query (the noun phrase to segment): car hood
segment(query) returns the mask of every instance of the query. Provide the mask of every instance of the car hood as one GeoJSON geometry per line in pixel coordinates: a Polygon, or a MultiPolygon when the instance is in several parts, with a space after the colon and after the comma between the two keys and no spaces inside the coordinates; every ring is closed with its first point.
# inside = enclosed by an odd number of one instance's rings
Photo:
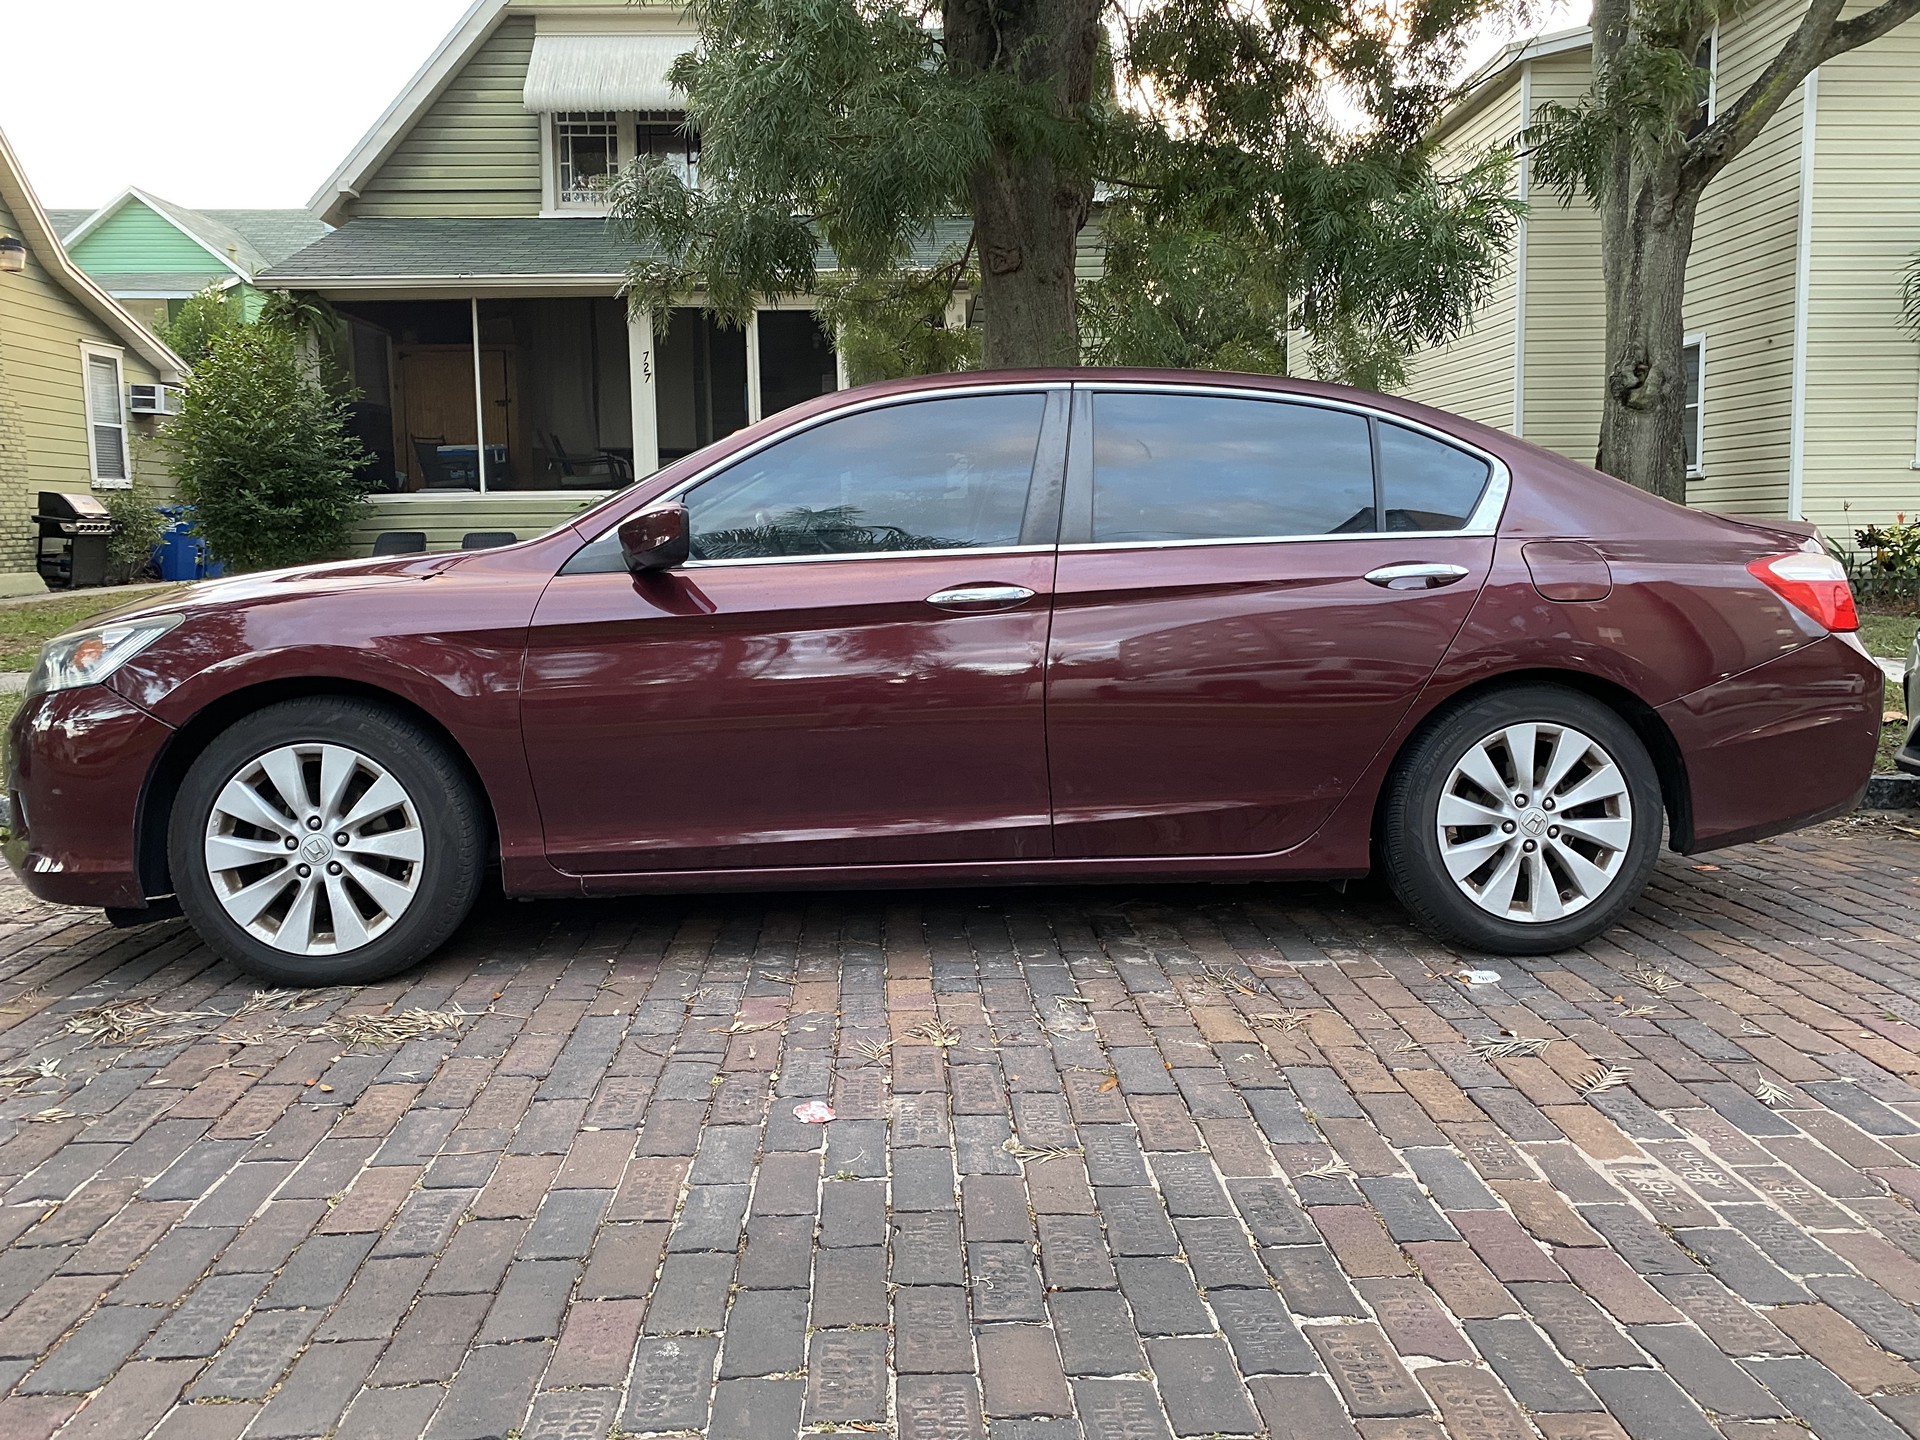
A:
{"type": "Polygon", "coordinates": [[[472,559],[475,552],[449,552],[328,562],[207,580],[162,595],[142,596],[124,606],[84,622],[84,628],[155,615],[194,614],[223,610],[251,603],[340,593],[372,587],[411,584],[428,580],[472,559]]]}

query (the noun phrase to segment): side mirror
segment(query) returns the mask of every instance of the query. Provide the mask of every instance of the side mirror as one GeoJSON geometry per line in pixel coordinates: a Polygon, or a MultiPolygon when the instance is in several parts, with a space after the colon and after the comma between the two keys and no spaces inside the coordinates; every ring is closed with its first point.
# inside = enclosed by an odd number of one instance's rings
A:
{"type": "Polygon", "coordinates": [[[635,575],[673,568],[686,562],[690,556],[691,544],[690,514],[686,506],[674,502],[647,507],[622,523],[617,531],[626,567],[635,575]]]}

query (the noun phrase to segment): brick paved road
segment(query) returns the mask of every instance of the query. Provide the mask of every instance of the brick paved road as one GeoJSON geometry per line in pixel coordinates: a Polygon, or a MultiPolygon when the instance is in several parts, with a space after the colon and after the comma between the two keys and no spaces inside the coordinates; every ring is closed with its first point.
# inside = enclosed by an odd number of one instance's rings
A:
{"type": "Polygon", "coordinates": [[[1470,986],[1377,895],[1267,886],[491,907],[427,970],[382,988],[258,998],[175,924],[124,934],[0,891],[0,1437],[565,1436],[706,1429],[716,1438],[848,1429],[1016,1440],[1264,1433],[1307,1440],[1471,1440],[1920,1435],[1920,995],[1920,845],[1892,827],[1852,825],[1663,869],[1632,924],[1584,954],[1494,965],[1500,981],[1470,986]],[[355,1017],[420,1010],[452,1026],[415,1039],[356,1034],[355,1017]],[[823,1130],[794,1119],[795,1102],[830,1095],[841,1117],[823,1130]]]}

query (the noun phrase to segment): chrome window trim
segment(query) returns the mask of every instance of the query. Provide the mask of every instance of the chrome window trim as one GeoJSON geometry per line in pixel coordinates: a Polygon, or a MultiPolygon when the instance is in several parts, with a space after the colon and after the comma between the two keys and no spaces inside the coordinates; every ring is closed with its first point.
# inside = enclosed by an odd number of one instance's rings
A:
{"type": "MultiPolygon", "coordinates": [[[[1325,397],[1250,387],[1142,381],[1066,381],[984,382],[904,395],[887,395],[835,408],[796,428],[781,430],[717,462],[646,502],[650,505],[671,502],[764,449],[826,423],[866,411],[945,398],[998,394],[1076,392],[1199,395],[1314,406],[1402,426],[1482,460],[1490,467],[1490,478],[1465,528],[1443,531],[1371,531],[1339,534],[1243,536],[1164,541],[1096,541],[1043,545],[738,558],[721,560],[688,560],[680,569],[798,564],[890,558],[986,557],[1014,554],[1209,547],[1213,546],[1488,537],[1495,535],[1511,489],[1510,468],[1497,456],[1432,425],[1371,406],[1325,397]]],[[[614,534],[629,514],[590,537],[588,546],[614,534]]]]}
{"type": "Polygon", "coordinates": [[[1053,552],[1057,547],[1051,543],[1021,546],[964,547],[918,550],[873,551],[782,556],[765,556],[704,560],[689,559],[675,569],[684,570],[791,564],[921,558],[966,557],[989,557],[1053,552]]]}
{"type": "Polygon", "coordinates": [[[1187,394],[1312,406],[1351,414],[1383,423],[1398,425],[1473,456],[1489,465],[1489,478],[1464,528],[1440,531],[1369,531],[1332,534],[1213,537],[1183,540],[1069,542],[1058,547],[1063,551],[1126,550],[1232,545],[1374,540],[1424,540],[1495,535],[1511,489],[1510,468],[1497,456],[1436,427],[1379,408],[1333,398],[1226,385],[1156,384],[1152,382],[1088,381],[1076,386],[1092,395],[1106,393],[1187,394]]]}

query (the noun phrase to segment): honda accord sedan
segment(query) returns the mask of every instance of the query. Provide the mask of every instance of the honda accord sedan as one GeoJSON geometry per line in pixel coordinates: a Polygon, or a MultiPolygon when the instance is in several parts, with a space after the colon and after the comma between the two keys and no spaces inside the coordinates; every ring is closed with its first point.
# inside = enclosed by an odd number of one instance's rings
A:
{"type": "Polygon", "coordinates": [[[1733,520],[1671,505],[1492,429],[1404,401],[1291,379],[1136,371],[975,373],[866,387],[807,402],[677,462],[543,537],[496,550],[350,561],[214,581],[57,638],[46,647],[9,734],[10,861],[35,895],[136,920],[181,910],[217,952],[278,983],[364,982],[415,964],[453,934],[489,877],[515,897],[791,887],[1360,876],[1378,868],[1420,926],[1474,951],[1524,955],[1581,944],[1620,918],[1645,885],[1663,839],[1685,855],[1800,827],[1852,807],[1870,772],[1881,713],[1881,676],[1860,645],[1846,577],[1804,525],[1733,520]]]}

